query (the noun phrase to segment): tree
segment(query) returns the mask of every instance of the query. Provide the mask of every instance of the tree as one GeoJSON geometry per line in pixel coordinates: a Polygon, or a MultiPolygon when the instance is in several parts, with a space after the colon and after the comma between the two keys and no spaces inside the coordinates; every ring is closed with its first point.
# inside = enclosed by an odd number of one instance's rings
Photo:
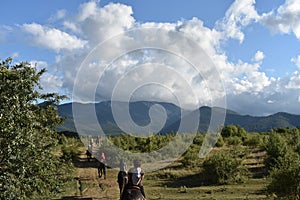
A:
{"type": "Polygon", "coordinates": [[[39,71],[28,63],[24,62],[13,64],[10,58],[0,62],[0,159],[0,199],[41,199],[48,198],[59,192],[63,182],[64,175],[66,172],[66,165],[60,161],[59,157],[54,154],[54,148],[58,141],[55,129],[57,124],[62,122],[57,110],[53,104],[57,104],[62,97],[54,93],[48,94],[39,93],[42,89],[39,83],[40,78],[45,71],[45,69],[39,71]],[[46,101],[39,105],[38,101],[46,101]]]}

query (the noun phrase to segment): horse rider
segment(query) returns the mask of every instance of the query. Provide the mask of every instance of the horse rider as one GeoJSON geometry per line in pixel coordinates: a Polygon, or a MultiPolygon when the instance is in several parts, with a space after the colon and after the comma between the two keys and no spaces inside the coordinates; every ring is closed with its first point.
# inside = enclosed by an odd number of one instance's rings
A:
{"type": "Polygon", "coordinates": [[[120,169],[118,174],[118,178],[117,180],[119,187],[120,193],[120,195],[121,197],[125,186],[126,185],[128,180],[127,176],[127,172],[126,168],[127,168],[125,161],[122,159],[120,162],[120,166],[119,164],[120,169]]]}
{"type": "Polygon", "coordinates": [[[146,198],[145,191],[144,193],[144,188],[142,182],[143,179],[145,174],[142,168],[141,169],[141,164],[140,160],[137,159],[133,161],[134,167],[130,168],[128,172],[128,182],[126,186],[127,188],[138,187],[140,190],[143,196],[146,198]]]}
{"type": "Polygon", "coordinates": [[[104,179],[106,179],[106,158],[104,152],[102,152],[100,156],[100,162],[98,168],[98,172],[99,178],[103,175],[104,175],[104,179]]]}
{"type": "Polygon", "coordinates": [[[100,158],[100,162],[103,162],[101,163],[106,164],[106,158],[104,152],[102,152],[100,158]]]}

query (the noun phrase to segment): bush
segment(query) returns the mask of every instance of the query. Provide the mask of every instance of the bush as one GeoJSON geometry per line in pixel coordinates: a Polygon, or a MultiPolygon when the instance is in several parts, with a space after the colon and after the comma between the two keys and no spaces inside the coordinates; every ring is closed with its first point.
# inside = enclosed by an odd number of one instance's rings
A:
{"type": "Polygon", "coordinates": [[[222,136],[220,134],[216,144],[214,145],[217,147],[223,147],[225,143],[222,136]]]}
{"type": "Polygon", "coordinates": [[[233,137],[226,138],[226,140],[225,140],[228,145],[230,145],[237,146],[242,144],[242,139],[241,138],[236,136],[231,136],[233,137]]]}
{"type": "Polygon", "coordinates": [[[276,133],[272,133],[270,136],[265,148],[267,153],[267,157],[265,160],[265,164],[268,169],[271,169],[272,167],[276,167],[278,163],[278,159],[281,157],[284,157],[288,150],[288,147],[286,142],[284,138],[280,134],[276,133]]]}
{"type": "Polygon", "coordinates": [[[226,126],[222,128],[221,133],[222,137],[227,138],[225,137],[230,137],[235,136],[243,138],[246,137],[246,133],[247,134],[245,130],[241,127],[237,125],[226,125],[226,126]]]}
{"type": "Polygon", "coordinates": [[[241,181],[244,177],[245,169],[242,165],[241,163],[241,159],[235,158],[232,154],[227,151],[221,151],[223,152],[218,152],[207,158],[203,163],[203,172],[205,177],[209,178],[209,181],[212,183],[222,184],[226,184],[230,182],[237,182],[241,181]]]}
{"type": "Polygon", "coordinates": [[[250,133],[252,134],[247,134],[243,143],[243,145],[254,147],[259,147],[263,142],[261,135],[260,135],[257,133],[250,133]]]}
{"type": "Polygon", "coordinates": [[[299,199],[300,195],[300,158],[298,154],[293,152],[290,152],[283,157],[278,160],[279,162],[278,166],[272,169],[270,175],[271,181],[267,188],[268,192],[272,194],[273,193],[277,195],[278,197],[282,197],[290,199],[299,199]]]}
{"type": "Polygon", "coordinates": [[[79,148],[81,145],[80,141],[78,139],[74,138],[69,138],[64,135],[61,135],[60,139],[61,147],[62,156],[60,158],[65,161],[70,161],[77,157],[79,154],[79,148]]]}
{"type": "Polygon", "coordinates": [[[182,163],[184,167],[193,167],[198,165],[199,166],[200,159],[199,156],[199,151],[200,149],[198,145],[194,145],[194,144],[190,146],[188,150],[184,153],[183,158],[181,162],[182,163]]]}
{"type": "Polygon", "coordinates": [[[62,150],[62,154],[61,159],[63,159],[65,161],[69,161],[75,158],[77,158],[75,157],[79,154],[78,147],[76,146],[64,146],[60,149],[62,150]]]}

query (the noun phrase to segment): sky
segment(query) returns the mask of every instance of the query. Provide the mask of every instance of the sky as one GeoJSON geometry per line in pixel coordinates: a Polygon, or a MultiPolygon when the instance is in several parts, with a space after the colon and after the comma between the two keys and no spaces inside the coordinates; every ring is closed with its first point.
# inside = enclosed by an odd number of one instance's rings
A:
{"type": "Polygon", "coordinates": [[[300,0],[212,0],[208,1],[190,0],[102,0],[98,1],[76,0],[71,1],[51,0],[30,0],[26,1],[10,0],[2,0],[1,4],[0,27],[0,59],[13,58],[14,62],[27,61],[39,69],[46,68],[48,72],[42,77],[41,82],[45,92],[55,92],[68,95],[71,101],[88,102],[106,100],[150,100],[172,102],[188,110],[204,105],[225,107],[244,115],[266,116],[278,112],[287,112],[300,115],[300,0]]]}

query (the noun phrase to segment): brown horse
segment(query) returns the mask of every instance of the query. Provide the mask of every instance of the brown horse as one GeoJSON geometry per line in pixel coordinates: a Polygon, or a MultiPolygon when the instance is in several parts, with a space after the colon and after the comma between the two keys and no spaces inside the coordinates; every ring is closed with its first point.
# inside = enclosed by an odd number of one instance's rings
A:
{"type": "Polygon", "coordinates": [[[101,178],[103,174],[105,180],[106,178],[106,165],[103,163],[99,161],[98,168],[98,177],[101,178]]]}
{"type": "Polygon", "coordinates": [[[139,187],[135,186],[130,186],[132,187],[125,187],[125,188],[122,194],[121,199],[122,200],[146,200],[146,199],[142,194],[142,192],[141,192],[139,187]]]}

